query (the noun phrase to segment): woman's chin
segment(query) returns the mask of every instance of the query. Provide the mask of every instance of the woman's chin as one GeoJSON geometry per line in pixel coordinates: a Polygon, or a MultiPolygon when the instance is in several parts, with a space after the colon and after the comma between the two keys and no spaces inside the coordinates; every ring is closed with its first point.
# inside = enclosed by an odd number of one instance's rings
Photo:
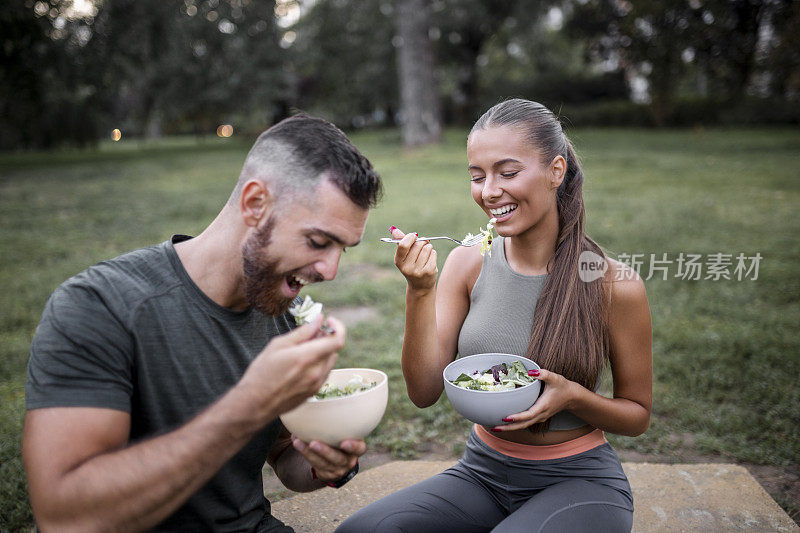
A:
{"type": "Polygon", "coordinates": [[[507,238],[516,236],[521,233],[515,227],[511,226],[507,226],[501,227],[495,226],[494,230],[499,236],[507,238]]]}

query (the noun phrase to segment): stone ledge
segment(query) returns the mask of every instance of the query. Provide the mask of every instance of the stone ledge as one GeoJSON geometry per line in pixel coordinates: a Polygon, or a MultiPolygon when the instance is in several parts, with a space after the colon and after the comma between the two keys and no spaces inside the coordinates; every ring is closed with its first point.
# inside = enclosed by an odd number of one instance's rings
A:
{"type": "MultiPolygon", "coordinates": [[[[718,532],[751,531],[800,532],[800,528],[791,519],[743,467],[731,464],[708,464],[674,465],[643,463],[622,463],[632,487],[635,501],[633,532],[718,532]]],[[[382,497],[433,475],[452,465],[454,461],[396,461],[362,472],[347,485],[337,490],[328,488],[308,494],[301,494],[272,504],[273,514],[300,533],[331,533],[343,520],[362,507],[382,497]]]]}

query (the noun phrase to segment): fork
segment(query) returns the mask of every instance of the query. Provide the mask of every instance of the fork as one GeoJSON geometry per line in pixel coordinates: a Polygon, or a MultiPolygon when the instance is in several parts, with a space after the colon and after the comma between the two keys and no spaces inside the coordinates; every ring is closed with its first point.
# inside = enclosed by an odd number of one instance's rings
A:
{"type": "MultiPolygon", "coordinates": [[[[479,244],[483,239],[482,233],[471,237],[463,241],[447,236],[423,237],[418,237],[415,241],[427,241],[443,239],[449,240],[455,242],[461,246],[470,247],[479,244]]],[[[381,238],[380,241],[388,243],[398,243],[403,239],[381,238]]]]}

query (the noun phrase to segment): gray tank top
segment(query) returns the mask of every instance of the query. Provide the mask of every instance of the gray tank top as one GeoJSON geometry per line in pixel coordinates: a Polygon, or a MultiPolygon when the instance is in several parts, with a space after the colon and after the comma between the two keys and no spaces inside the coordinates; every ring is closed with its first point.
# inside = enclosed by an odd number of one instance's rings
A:
{"type": "MultiPolygon", "coordinates": [[[[503,237],[497,237],[492,244],[492,255],[485,254],[481,270],[470,295],[470,309],[460,331],[458,341],[458,356],[497,352],[525,356],[529,342],[535,307],[545,282],[547,275],[523,275],[512,270],[506,258],[503,237]]],[[[551,418],[549,430],[569,430],[588,424],[568,411],[561,411],[551,418]]]]}

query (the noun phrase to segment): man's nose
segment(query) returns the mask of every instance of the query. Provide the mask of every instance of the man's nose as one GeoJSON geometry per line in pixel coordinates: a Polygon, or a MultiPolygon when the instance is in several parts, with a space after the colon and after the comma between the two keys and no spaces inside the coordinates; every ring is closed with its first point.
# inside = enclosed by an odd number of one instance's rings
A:
{"type": "Polygon", "coordinates": [[[332,251],[324,256],[321,260],[316,263],[315,268],[319,274],[323,277],[324,280],[329,281],[334,279],[338,271],[338,267],[341,254],[340,250],[332,251]]]}

